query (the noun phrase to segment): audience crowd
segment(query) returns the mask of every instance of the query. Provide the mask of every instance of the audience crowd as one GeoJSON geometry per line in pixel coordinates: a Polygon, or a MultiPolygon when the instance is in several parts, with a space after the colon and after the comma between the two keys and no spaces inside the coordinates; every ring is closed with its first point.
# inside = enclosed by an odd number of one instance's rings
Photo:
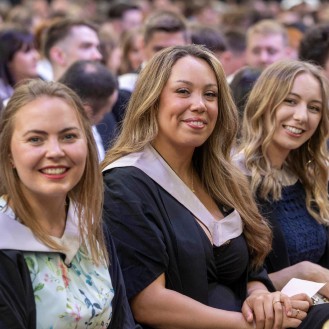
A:
{"type": "Polygon", "coordinates": [[[329,2],[318,0],[1,0],[0,5],[0,296],[0,329],[83,328],[143,329],[154,328],[201,329],[324,329],[329,327],[329,141],[329,2]],[[292,278],[322,285],[312,294],[305,290],[305,284],[292,278]],[[282,291],[291,281],[296,285],[293,292],[282,291]]]}

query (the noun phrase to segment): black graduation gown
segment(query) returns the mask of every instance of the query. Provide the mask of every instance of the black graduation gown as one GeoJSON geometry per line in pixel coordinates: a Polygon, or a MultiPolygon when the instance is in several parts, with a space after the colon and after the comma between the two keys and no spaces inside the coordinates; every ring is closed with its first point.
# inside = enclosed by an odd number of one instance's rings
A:
{"type": "MultiPolygon", "coordinates": [[[[104,213],[104,220],[110,230],[115,243],[126,287],[128,299],[133,297],[145,288],[164,272],[166,279],[166,287],[190,297],[206,305],[212,306],[209,301],[210,290],[217,287],[208,285],[209,263],[215,263],[213,249],[208,239],[200,226],[196,221],[190,211],[183,206],[158,184],[136,166],[110,169],[104,173],[105,190],[104,213]]],[[[237,288],[235,292],[240,308],[246,296],[246,288],[248,280],[262,280],[271,290],[273,287],[267,276],[266,272],[252,273],[245,268],[239,282],[234,282],[237,288]]],[[[225,294],[217,294],[215,303],[223,306],[228,305],[225,294]]]]}
{"type": "MultiPolygon", "coordinates": [[[[32,284],[30,274],[24,258],[23,252],[16,250],[0,250],[0,329],[36,329],[36,309],[32,284]]],[[[109,269],[113,287],[115,293],[112,302],[112,318],[108,328],[113,329],[129,329],[140,328],[134,322],[127,299],[121,271],[116,255],[113,242],[107,229],[105,229],[105,235],[111,262],[109,269]]]]}

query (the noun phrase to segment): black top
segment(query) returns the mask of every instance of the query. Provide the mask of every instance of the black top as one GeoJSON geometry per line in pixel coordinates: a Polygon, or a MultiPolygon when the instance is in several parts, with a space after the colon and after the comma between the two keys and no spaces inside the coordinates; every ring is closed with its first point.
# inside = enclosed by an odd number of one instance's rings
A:
{"type": "Polygon", "coordinates": [[[145,288],[164,272],[166,279],[166,287],[192,298],[204,304],[223,309],[240,311],[242,303],[246,297],[246,288],[248,280],[261,280],[271,288],[273,288],[267,276],[266,272],[252,273],[247,268],[249,260],[248,252],[245,240],[243,236],[233,239],[228,244],[213,248],[205,233],[188,209],[183,206],[159,185],[138,168],[129,167],[111,169],[105,173],[105,192],[104,215],[105,222],[109,227],[115,243],[129,299],[133,297],[145,288]]]}

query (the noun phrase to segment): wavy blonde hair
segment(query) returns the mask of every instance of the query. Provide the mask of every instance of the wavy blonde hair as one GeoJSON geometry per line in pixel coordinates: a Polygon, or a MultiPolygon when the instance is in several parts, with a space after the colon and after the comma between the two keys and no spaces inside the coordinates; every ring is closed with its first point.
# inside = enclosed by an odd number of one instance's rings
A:
{"type": "Polygon", "coordinates": [[[219,62],[213,54],[201,46],[189,45],[168,48],[156,54],[141,72],[128,106],[121,133],[113,147],[109,150],[102,164],[103,169],[110,163],[127,154],[140,151],[155,139],[158,133],[157,115],[160,96],[169,78],[173,67],[179,59],[189,56],[201,59],[207,63],[215,74],[219,88],[218,103],[219,112],[216,124],[213,132],[206,142],[195,150],[193,157],[193,164],[205,188],[209,194],[216,202],[235,208],[240,214],[244,222],[244,232],[250,252],[253,267],[260,266],[270,249],[271,243],[271,232],[266,221],[261,217],[254,202],[246,179],[231,162],[231,152],[238,125],[237,110],[232,100],[224,72],[219,62]]]}
{"type": "Polygon", "coordinates": [[[25,82],[17,87],[7,106],[1,111],[0,132],[0,195],[5,195],[9,204],[11,204],[16,215],[26,226],[30,228],[37,238],[47,246],[55,250],[61,251],[63,249],[45,233],[40,224],[36,221],[33,209],[28,202],[21,186],[19,177],[15,169],[12,168],[10,158],[11,150],[10,146],[14,128],[15,117],[22,107],[34,100],[43,97],[59,98],[66,102],[75,112],[86,139],[88,153],[85,168],[82,177],[76,186],[68,193],[68,197],[74,202],[78,214],[80,235],[83,241],[87,243],[90,247],[92,259],[96,264],[100,264],[100,260],[108,262],[106,249],[103,235],[102,218],[103,190],[102,177],[99,168],[97,151],[90,125],[81,101],[77,95],[69,88],[57,82],[47,82],[36,79],[25,82]]]}
{"type": "Polygon", "coordinates": [[[322,116],[319,124],[313,136],[305,143],[297,149],[290,151],[285,163],[288,167],[301,180],[306,192],[306,205],[309,212],[319,223],[329,225],[328,178],[328,154],[327,147],[329,110],[328,105],[329,94],[328,89],[328,83],[321,69],[309,63],[295,60],[284,60],[273,64],[263,71],[250,94],[246,107],[244,115],[241,147],[245,157],[246,168],[251,171],[251,188],[254,194],[259,194],[261,198],[279,200],[281,196],[282,185],[278,176],[278,171],[273,168],[267,155],[267,151],[272,139],[276,127],[275,116],[276,111],[289,93],[297,76],[306,73],[314,77],[320,84],[322,103],[322,116]],[[268,132],[265,126],[265,115],[269,112],[271,127],[268,132]]]}

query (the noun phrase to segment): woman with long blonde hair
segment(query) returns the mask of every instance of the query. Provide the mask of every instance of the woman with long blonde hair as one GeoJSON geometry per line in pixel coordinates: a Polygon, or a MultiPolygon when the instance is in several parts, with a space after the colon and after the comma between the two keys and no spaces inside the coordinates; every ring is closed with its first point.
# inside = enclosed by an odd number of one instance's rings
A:
{"type": "Polygon", "coordinates": [[[102,219],[103,190],[101,174],[98,167],[98,156],[90,125],[81,100],[71,89],[57,82],[46,82],[39,80],[31,80],[17,87],[7,106],[2,110],[0,122],[0,224],[1,228],[0,251],[0,280],[1,328],[85,328],[88,322],[88,328],[119,328],[132,329],[134,325],[125,294],[124,286],[110,235],[107,230],[104,237],[102,219]]]}
{"type": "MultiPolygon", "coordinates": [[[[273,64],[265,70],[257,81],[249,97],[244,114],[241,150],[236,159],[250,181],[251,188],[261,212],[270,222],[273,229],[272,251],[266,259],[266,266],[270,277],[276,289],[280,289],[292,278],[297,278],[320,282],[329,282],[329,245],[328,236],[329,214],[328,185],[328,160],[327,141],[329,128],[328,83],[321,69],[309,63],[292,60],[286,60],[273,64]]],[[[325,287],[320,291],[329,298],[329,287],[325,287]]]]}

